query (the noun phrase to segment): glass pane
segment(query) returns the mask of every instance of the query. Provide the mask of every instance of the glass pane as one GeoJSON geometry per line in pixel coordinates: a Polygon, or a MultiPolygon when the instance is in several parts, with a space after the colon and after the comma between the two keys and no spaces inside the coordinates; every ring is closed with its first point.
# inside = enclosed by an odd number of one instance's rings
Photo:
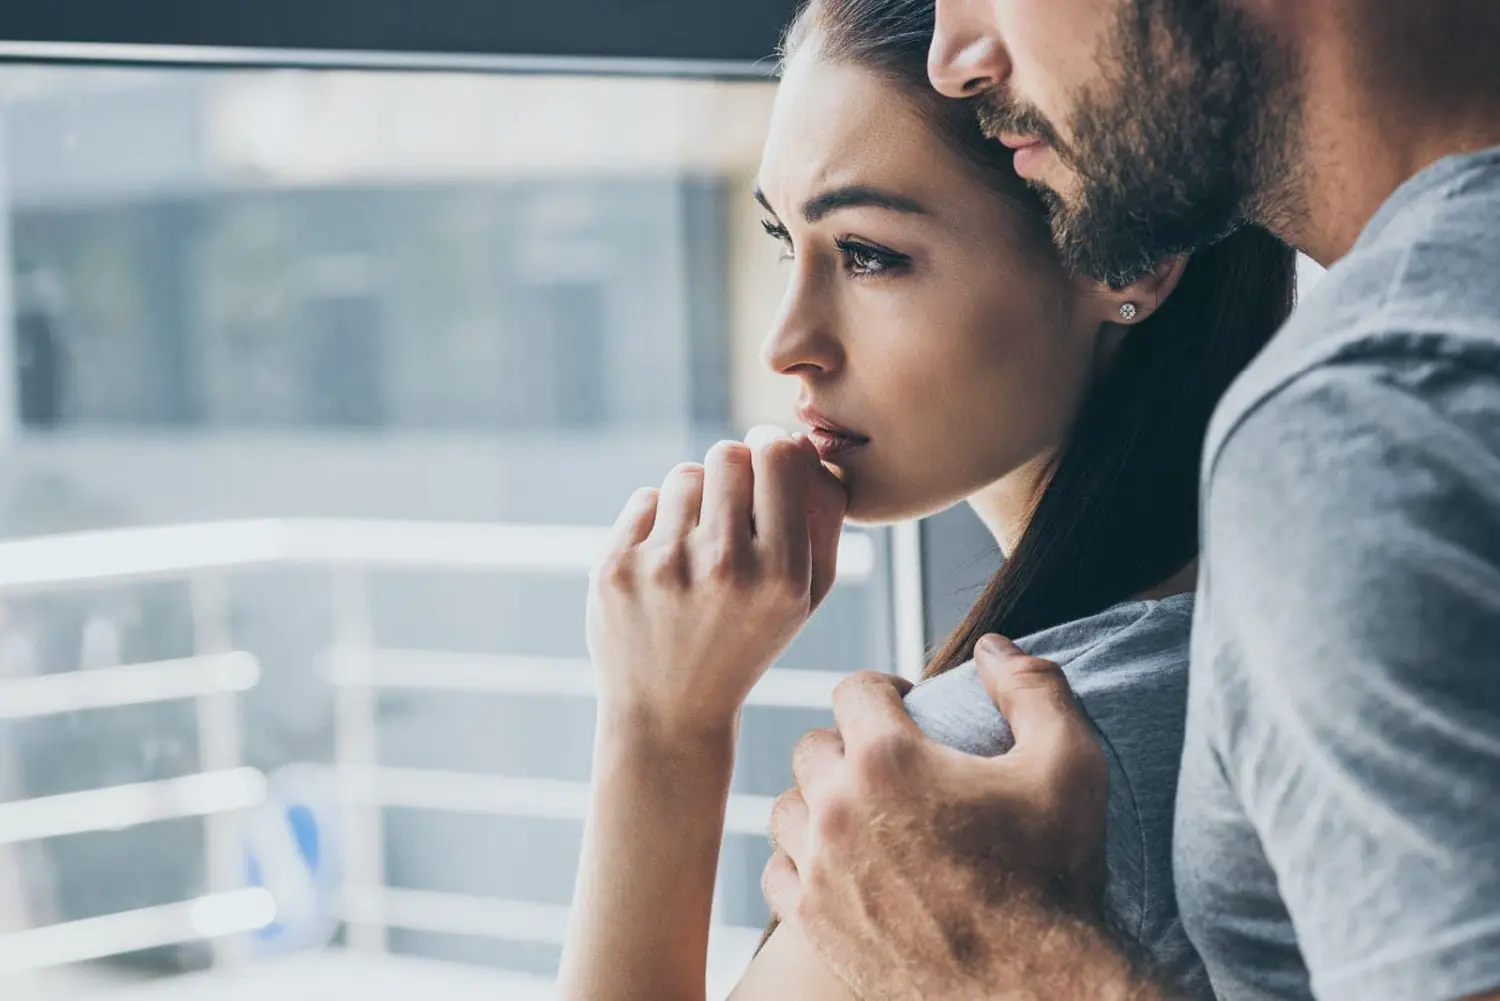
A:
{"type": "MultiPolygon", "coordinates": [[[[763,82],[319,71],[202,71],[11,65],[0,68],[0,217],[0,532],[0,979],[5,996],[85,996],[139,980],[139,998],[211,996],[231,977],[258,996],[369,995],[352,977],[445,997],[519,997],[554,974],[576,860],[593,722],[582,626],[585,573],[601,533],[631,490],[758,421],[789,423],[793,387],[761,370],[756,353],[784,280],[749,195],[772,93],[763,82]]],[[[787,785],[790,743],[808,727],[827,724],[826,692],[838,672],[892,664],[884,535],[850,533],[839,587],[748,710],[719,890],[718,981],[737,971],[765,916],[758,890],[768,800],[787,785]]]]}

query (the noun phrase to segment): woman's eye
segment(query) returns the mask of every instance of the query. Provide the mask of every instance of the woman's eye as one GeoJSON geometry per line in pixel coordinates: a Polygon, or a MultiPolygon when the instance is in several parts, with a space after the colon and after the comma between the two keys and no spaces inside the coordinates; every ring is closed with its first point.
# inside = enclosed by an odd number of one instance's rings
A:
{"type": "Polygon", "coordinates": [[[793,255],[793,247],[789,232],[784,225],[769,219],[763,219],[760,223],[767,234],[781,243],[780,260],[789,260],[793,255]]]}
{"type": "Polygon", "coordinates": [[[850,275],[858,277],[878,275],[890,272],[903,266],[910,260],[906,255],[852,239],[840,239],[835,243],[843,256],[845,269],[850,275]]]}

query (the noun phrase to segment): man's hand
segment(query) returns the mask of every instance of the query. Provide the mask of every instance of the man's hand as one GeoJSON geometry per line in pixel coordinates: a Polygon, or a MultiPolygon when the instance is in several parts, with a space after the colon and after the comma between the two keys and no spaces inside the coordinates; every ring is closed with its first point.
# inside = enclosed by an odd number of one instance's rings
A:
{"type": "Polygon", "coordinates": [[[1013,750],[997,759],[968,756],[923,737],[904,709],[902,697],[910,685],[900,679],[865,672],[846,679],[833,694],[837,729],[811,732],[798,746],[792,764],[797,787],[776,800],[771,822],[775,852],[762,882],[773,913],[800,931],[859,999],[1055,998],[1128,996],[1123,961],[1111,953],[1093,926],[1103,884],[1103,844],[1108,773],[1106,761],[1058,666],[1023,654],[1001,637],[986,637],[975,652],[981,678],[1016,735],[1013,750]],[[1071,967],[1102,949],[1108,954],[1099,977],[1079,981],[1071,967]]]}

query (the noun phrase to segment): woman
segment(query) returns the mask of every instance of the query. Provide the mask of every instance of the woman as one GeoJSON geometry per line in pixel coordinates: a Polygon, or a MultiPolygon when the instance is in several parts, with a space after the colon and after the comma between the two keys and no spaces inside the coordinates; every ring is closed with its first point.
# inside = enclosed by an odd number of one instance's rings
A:
{"type": "MultiPolygon", "coordinates": [[[[967,499],[1008,557],[972,611],[936,656],[906,705],[928,735],[973,754],[1003,753],[1010,735],[967,662],[981,634],[1016,635],[1023,650],[1059,661],[1096,727],[1111,769],[1104,895],[1090,904],[1191,996],[1207,996],[1199,967],[1177,921],[1170,876],[1170,825],[1183,718],[1195,553],[1198,455],[1210,411],[1228,384],[1288,315],[1293,287],[1293,254],[1261,232],[1245,230],[1190,260],[1170,260],[1126,287],[1110,288],[1067,273],[1052,248],[1045,209],[1014,176],[1009,151],[982,138],[970,107],[937,97],[925,80],[932,0],[814,0],[792,27],[756,192],[791,270],[785,301],[763,353],[770,366],[800,383],[808,436],[753,435],[746,445],[724,443],[629,503],[591,589],[588,632],[601,686],[593,803],[563,974],[563,998],[702,998],[710,901],[739,711],[751,687],[807,620],[831,581],[840,517],[869,524],[919,517],[967,499]]],[[[791,925],[775,930],[738,986],[736,998],[848,997],[791,925]]]]}

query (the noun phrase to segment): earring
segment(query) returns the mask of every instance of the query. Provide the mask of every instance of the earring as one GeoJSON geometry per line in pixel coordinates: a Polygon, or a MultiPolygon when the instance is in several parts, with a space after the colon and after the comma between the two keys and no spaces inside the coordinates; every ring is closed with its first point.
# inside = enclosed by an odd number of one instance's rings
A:
{"type": "Polygon", "coordinates": [[[1134,319],[1138,313],[1138,308],[1133,302],[1125,302],[1119,308],[1119,314],[1123,320],[1129,321],[1134,319]]]}

